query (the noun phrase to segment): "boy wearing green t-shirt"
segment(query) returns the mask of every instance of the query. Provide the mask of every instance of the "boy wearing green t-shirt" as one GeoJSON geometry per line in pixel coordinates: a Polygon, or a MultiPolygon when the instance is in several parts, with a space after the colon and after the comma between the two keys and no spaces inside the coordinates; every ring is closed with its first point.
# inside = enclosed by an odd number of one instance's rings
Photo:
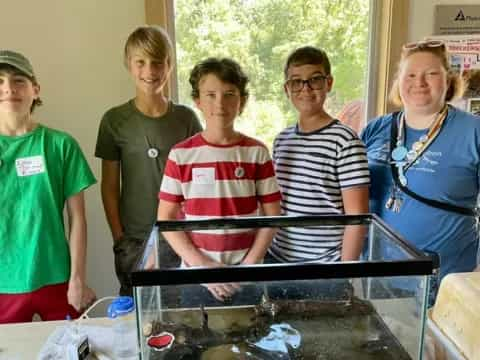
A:
{"type": "MultiPolygon", "coordinates": [[[[126,41],[124,55],[124,62],[135,85],[136,96],[124,104],[112,108],[104,114],[99,128],[95,156],[102,158],[102,177],[101,184],[102,198],[106,216],[113,237],[116,274],[120,283],[120,295],[132,295],[130,276],[140,259],[156,218],[156,212],[158,205],[158,194],[168,154],[172,146],[200,131],[201,127],[197,117],[191,109],[185,106],[173,103],[163,92],[173,67],[173,48],[167,33],[159,26],[141,26],[131,33],[126,41]]],[[[160,241],[159,254],[161,267],[177,267],[180,262],[178,257],[170,248],[165,241],[160,241]]]]}
{"type": "Polygon", "coordinates": [[[84,198],[83,191],[96,181],[78,144],[69,134],[43,126],[32,118],[33,109],[42,103],[39,97],[40,89],[29,60],[20,53],[7,50],[0,50],[0,230],[0,323],[21,322],[30,322],[34,314],[38,314],[43,320],[62,320],[69,316],[74,318],[95,299],[95,294],[86,284],[85,278],[86,256],[86,227],[84,198]],[[66,205],[69,223],[68,242],[66,238],[63,220],[63,209],[66,205]]]}

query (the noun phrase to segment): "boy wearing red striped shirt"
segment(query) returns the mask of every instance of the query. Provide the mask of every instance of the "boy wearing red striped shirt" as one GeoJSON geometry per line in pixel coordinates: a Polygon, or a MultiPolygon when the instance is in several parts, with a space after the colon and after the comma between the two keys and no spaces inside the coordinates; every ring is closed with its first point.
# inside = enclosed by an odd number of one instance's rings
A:
{"type": "MultiPolygon", "coordinates": [[[[240,216],[253,216],[261,214],[268,216],[280,215],[280,195],[270,155],[264,144],[239,132],[234,129],[235,118],[242,112],[248,97],[247,85],[248,78],[237,63],[230,59],[210,58],[197,64],[192,71],[189,80],[192,86],[192,96],[196,105],[202,111],[206,124],[205,130],[174,146],[169,154],[159,196],[158,220],[172,220],[176,218],[182,204],[186,219],[198,219],[240,216]]],[[[269,228],[255,230],[239,229],[206,230],[195,232],[168,232],[163,234],[173,250],[182,258],[182,266],[218,267],[228,265],[261,263],[274,235],[274,230],[269,228]]],[[[232,296],[239,287],[231,284],[208,284],[208,289],[215,299],[222,301],[232,296]]]]}

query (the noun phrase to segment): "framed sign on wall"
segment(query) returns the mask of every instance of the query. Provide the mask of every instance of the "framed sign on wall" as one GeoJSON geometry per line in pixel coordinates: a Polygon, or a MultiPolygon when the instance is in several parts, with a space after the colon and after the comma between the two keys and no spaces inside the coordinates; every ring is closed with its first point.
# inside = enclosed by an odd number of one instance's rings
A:
{"type": "Polygon", "coordinates": [[[476,34],[480,34],[480,5],[437,5],[435,8],[435,19],[434,34],[438,35],[476,34]]]}

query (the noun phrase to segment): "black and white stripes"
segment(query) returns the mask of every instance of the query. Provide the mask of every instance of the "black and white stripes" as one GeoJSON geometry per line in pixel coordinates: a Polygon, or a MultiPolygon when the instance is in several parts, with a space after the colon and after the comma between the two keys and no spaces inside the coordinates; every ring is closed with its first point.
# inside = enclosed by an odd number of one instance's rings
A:
{"type": "MultiPolygon", "coordinates": [[[[273,157],[278,182],[282,192],[282,210],[284,214],[299,215],[343,214],[342,190],[350,187],[365,186],[369,185],[369,173],[365,148],[363,144],[352,130],[335,120],[330,124],[316,131],[308,133],[301,133],[295,125],[282,131],[276,138],[274,142],[273,157]]],[[[318,228],[289,228],[279,229],[271,248],[272,255],[282,261],[296,261],[307,260],[334,261],[339,259],[343,234],[343,228],[339,227],[318,228]]]]}

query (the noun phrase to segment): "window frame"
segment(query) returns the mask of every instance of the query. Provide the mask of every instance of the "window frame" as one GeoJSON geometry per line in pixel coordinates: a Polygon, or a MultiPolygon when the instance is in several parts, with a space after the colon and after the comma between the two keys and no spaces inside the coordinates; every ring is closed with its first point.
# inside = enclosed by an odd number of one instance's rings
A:
{"type": "Polygon", "coordinates": [[[395,77],[396,67],[400,57],[402,46],[407,42],[408,36],[409,6],[409,0],[371,0],[370,22],[372,30],[370,36],[368,70],[367,69],[366,114],[368,120],[394,110],[394,106],[388,103],[388,93],[395,77]]]}

